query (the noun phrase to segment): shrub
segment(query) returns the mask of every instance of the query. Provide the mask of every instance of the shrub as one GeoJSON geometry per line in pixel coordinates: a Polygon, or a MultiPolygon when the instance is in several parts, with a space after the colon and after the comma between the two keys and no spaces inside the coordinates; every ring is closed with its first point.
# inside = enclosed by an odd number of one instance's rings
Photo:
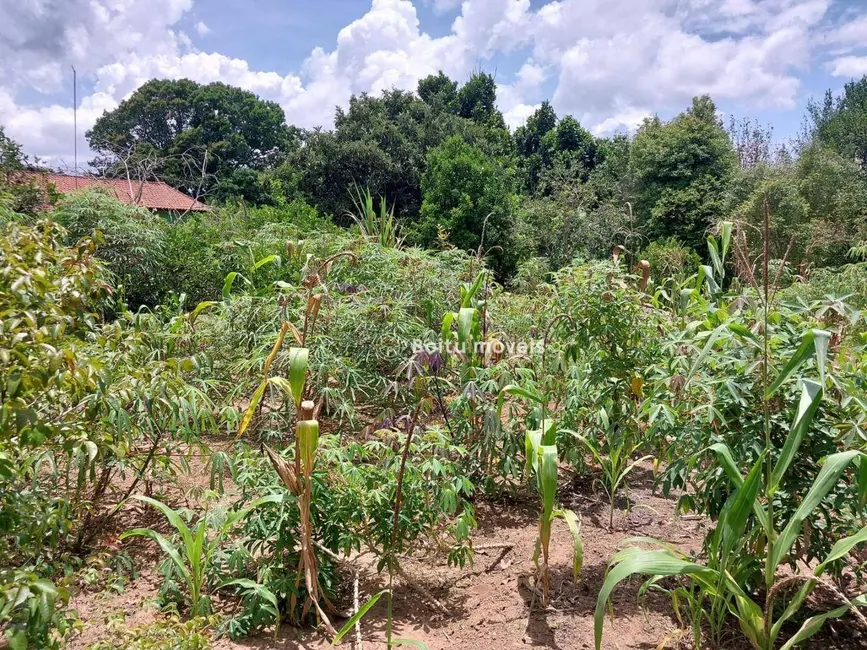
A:
{"type": "Polygon", "coordinates": [[[142,208],[126,205],[97,188],[91,188],[65,196],[59,203],[53,217],[66,228],[68,233],[68,243],[73,244],[83,238],[93,238],[96,243],[96,255],[107,263],[108,268],[117,277],[117,289],[122,291],[123,298],[134,308],[143,305],[156,305],[161,297],[162,275],[165,269],[164,244],[167,225],[163,220],[142,208]]]}
{"type": "Polygon", "coordinates": [[[87,650],[210,650],[212,635],[211,631],[218,622],[218,617],[197,617],[183,623],[177,616],[131,629],[122,615],[111,618],[108,623],[110,634],[109,638],[90,645],[87,650]]]}

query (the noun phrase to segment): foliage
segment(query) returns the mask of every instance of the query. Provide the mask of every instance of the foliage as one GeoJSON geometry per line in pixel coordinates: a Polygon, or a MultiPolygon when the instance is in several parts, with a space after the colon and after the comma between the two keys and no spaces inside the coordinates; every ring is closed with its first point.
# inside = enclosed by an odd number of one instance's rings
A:
{"type": "Polygon", "coordinates": [[[58,204],[54,213],[55,219],[66,228],[70,245],[84,238],[90,238],[96,243],[95,252],[96,256],[106,262],[107,268],[115,275],[118,289],[126,300],[134,307],[157,304],[160,297],[159,292],[163,282],[165,222],[145,209],[124,204],[108,194],[97,189],[88,189],[63,198],[58,204]]]}
{"type": "Polygon", "coordinates": [[[394,221],[394,208],[388,210],[385,197],[380,197],[379,214],[373,208],[373,198],[368,188],[363,191],[356,187],[353,199],[355,206],[355,211],[350,214],[353,221],[359,228],[363,237],[375,239],[385,248],[394,248],[399,247],[403,238],[398,234],[399,230],[394,221]]]}
{"type": "Polygon", "coordinates": [[[131,170],[138,173],[143,167],[157,177],[194,195],[211,193],[216,198],[226,198],[245,185],[241,179],[247,169],[260,170],[293,147],[293,130],[286,126],[283,110],[274,102],[261,100],[252,93],[218,82],[201,85],[188,79],[170,80],[153,79],[141,86],[112,111],[106,111],[86,134],[91,149],[98,154],[93,163],[102,172],[125,176],[131,170]],[[142,163],[149,158],[156,159],[152,164],[142,163]]]}
{"type": "Polygon", "coordinates": [[[70,595],[67,589],[37,575],[20,569],[11,571],[5,569],[0,572],[0,628],[2,635],[10,650],[25,650],[32,647],[48,650],[56,650],[62,647],[62,640],[71,630],[76,618],[65,609],[70,595]]]}
{"type": "Polygon", "coordinates": [[[727,135],[716,115],[716,107],[708,96],[694,97],[692,107],[668,123],[664,123],[657,118],[650,118],[642,125],[631,146],[631,160],[636,172],[638,183],[635,209],[644,221],[648,235],[653,238],[673,236],[683,243],[695,249],[700,249],[706,229],[720,217],[726,184],[734,170],[736,158],[727,135]]]}
{"type": "Polygon", "coordinates": [[[450,243],[465,251],[491,251],[491,265],[501,276],[510,273],[514,260],[510,253],[514,214],[516,207],[512,170],[491,159],[476,147],[469,145],[457,137],[452,137],[428,155],[426,172],[422,182],[424,201],[421,208],[420,240],[429,244],[436,241],[439,227],[447,232],[450,243]]]}
{"type": "Polygon", "coordinates": [[[111,637],[91,645],[87,650],[210,650],[212,635],[211,631],[218,622],[217,617],[197,617],[184,622],[175,617],[136,627],[131,629],[122,615],[110,619],[108,626],[111,637]]]}
{"type": "Polygon", "coordinates": [[[841,94],[835,97],[831,90],[827,91],[821,103],[811,100],[807,107],[807,137],[831,147],[846,159],[855,160],[862,169],[867,165],[867,135],[864,130],[864,124],[867,117],[867,75],[862,78],[845,83],[841,94]]]}
{"type": "Polygon", "coordinates": [[[136,528],[127,531],[120,536],[120,540],[133,536],[146,537],[155,541],[172,562],[174,569],[183,580],[189,594],[190,602],[190,612],[193,617],[206,616],[211,613],[210,599],[204,592],[209,572],[216,552],[225,541],[231,531],[250,511],[267,503],[279,503],[282,499],[277,495],[269,495],[255,500],[243,508],[230,510],[218,509],[201,517],[195,527],[191,529],[184,521],[180,514],[165,504],[149,497],[134,495],[132,498],[142,501],[160,510],[181,540],[180,550],[168,539],[156,530],[148,528],[136,528]],[[209,536],[209,528],[213,529],[213,534],[209,536]]]}
{"type": "Polygon", "coordinates": [[[674,237],[651,242],[638,256],[649,262],[652,277],[657,284],[670,283],[675,285],[681,284],[698,268],[700,261],[698,254],[693,250],[682,245],[674,237]]]}

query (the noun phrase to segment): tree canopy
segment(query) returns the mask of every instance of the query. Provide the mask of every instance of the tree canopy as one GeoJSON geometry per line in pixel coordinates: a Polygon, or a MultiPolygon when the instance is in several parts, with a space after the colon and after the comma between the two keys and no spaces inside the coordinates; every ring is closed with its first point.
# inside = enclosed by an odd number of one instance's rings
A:
{"type": "Polygon", "coordinates": [[[190,193],[214,194],[217,199],[229,196],[220,188],[222,183],[243,195],[245,191],[233,177],[248,170],[262,171],[270,167],[295,145],[295,130],[286,125],[284,112],[278,104],[260,99],[253,93],[218,82],[201,85],[187,79],[155,80],[144,84],[112,111],[104,113],[86,134],[90,146],[98,155],[92,164],[103,173],[125,174],[131,166],[140,175],[150,173],[190,193]]]}

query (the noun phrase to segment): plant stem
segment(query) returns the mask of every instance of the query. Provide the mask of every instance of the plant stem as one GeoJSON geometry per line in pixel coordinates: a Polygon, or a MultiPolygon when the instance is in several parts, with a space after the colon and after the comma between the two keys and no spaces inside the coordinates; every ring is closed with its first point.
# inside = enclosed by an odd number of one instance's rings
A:
{"type": "MultiPolygon", "coordinates": [[[[769,347],[768,317],[769,307],[769,268],[770,208],[766,197],[763,203],[764,212],[763,245],[763,343],[762,386],[766,463],[765,482],[765,495],[770,488],[773,469],[772,465],[769,403],[767,395],[768,379],[769,347]]],[[[767,504],[769,528],[766,532],[767,540],[765,574],[766,589],[770,590],[773,585],[775,578],[771,569],[771,559],[773,555],[774,538],[773,527],[773,507],[772,498],[769,498],[767,504]]]]}

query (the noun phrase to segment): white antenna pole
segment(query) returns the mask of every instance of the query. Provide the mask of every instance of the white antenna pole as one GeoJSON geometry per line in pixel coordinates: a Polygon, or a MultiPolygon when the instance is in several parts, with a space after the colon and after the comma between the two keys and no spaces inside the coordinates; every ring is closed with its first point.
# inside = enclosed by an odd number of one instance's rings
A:
{"type": "Polygon", "coordinates": [[[74,168],[75,182],[76,190],[78,187],[78,172],[77,149],[77,73],[73,65],[72,67],[73,73],[73,96],[74,136],[74,168]]]}

